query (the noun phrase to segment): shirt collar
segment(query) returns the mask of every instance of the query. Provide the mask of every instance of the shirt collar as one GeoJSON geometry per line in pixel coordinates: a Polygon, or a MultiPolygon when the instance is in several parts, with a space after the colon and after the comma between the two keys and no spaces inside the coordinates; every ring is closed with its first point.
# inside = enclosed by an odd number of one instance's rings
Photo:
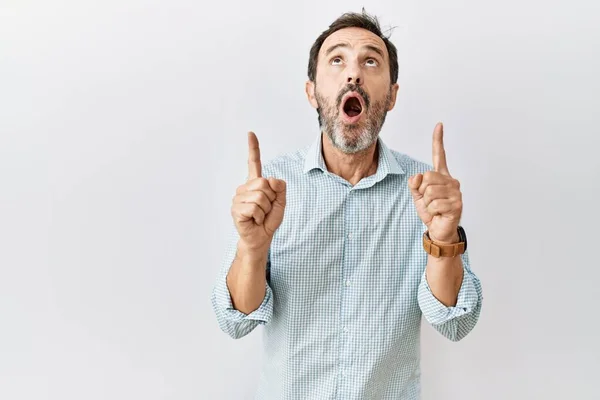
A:
{"type": "MultiPolygon", "coordinates": [[[[393,154],[384,142],[381,137],[378,137],[379,154],[377,175],[384,177],[390,174],[404,174],[405,172],[402,168],[393,154]]],[[[327,172],[322,153],[322,138],[323,134],[319,134],[307,151],[305,159],[303,172],[306,173],[315,168],[321,169],[323,172],[327,172]]]]}

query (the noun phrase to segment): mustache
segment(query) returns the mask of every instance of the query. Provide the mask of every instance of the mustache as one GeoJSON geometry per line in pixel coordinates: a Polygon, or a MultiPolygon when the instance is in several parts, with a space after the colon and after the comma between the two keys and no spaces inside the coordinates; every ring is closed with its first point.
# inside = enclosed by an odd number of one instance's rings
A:
{"type": "Polygon", "coordinates": [[[341,105],[342,99],[346,93],[351,92],[355,92],[357,93],[364,99],[365,105],[368,108],[370,105],[370,98],[368,94],[366,93],[362,87],[351,83],[346,86],[343,90],[341,90],[338,96],[336,101],[337,107],[338,109],[341,105]]]}

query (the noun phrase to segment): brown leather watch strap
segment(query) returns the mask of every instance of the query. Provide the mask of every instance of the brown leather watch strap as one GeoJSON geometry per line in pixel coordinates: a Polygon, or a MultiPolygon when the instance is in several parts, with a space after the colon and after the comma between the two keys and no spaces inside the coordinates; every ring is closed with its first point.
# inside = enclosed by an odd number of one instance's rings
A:
{"type": "Polygon", "coordinates": [[[452,244],[445,245],[434,242],[429,238],[428,232],[423,233],[423,246],[426,252],[437,258],[444,257],[454,257],[461,254],[465,253],[465,242],[461,242],[452,244]]]}

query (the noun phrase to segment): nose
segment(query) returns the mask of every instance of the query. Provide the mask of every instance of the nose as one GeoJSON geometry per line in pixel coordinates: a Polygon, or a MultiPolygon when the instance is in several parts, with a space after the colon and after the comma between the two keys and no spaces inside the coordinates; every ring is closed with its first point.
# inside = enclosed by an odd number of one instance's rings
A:
{"type": "Polygon", "coordinates": [[[356,85],[360,85],[364,83],[364,80],[362,76],[362,71],[359,65],[356,65],[359,63],[352,63],[352,65],[349,65],[347,69],[347,83],[351,83],[356,85]]]}
{"type": "Polygon", "coordinates": [[[352,83],[356,85],[360,85],[362,83],[360,77],[358,76],[348,76],[347,81],[347,83],[352,83]]]}

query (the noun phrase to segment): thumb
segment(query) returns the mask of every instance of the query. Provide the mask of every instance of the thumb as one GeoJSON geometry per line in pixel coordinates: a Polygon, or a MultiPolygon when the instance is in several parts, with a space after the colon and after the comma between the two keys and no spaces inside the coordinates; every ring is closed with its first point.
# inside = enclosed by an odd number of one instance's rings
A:
{"type": "Polygon", "coordinates": [[[276,194],[276,195],[281,194],[285,194],[286,190],[286,182],[282,180],[270,177],[268,180],[269,184],[271,188],[276,194]]]}
{"type": "Polygon", "coordinates": [[[419,200],[422,196],[420,192],[418,190],[422,182],[423,175],[419,173],[408,178],[408,185],[415,200],[419,200]]]}
{"type": "Polygon", "coordinates": [[[286,183],[285,181],[273,178],[268,179],[269,184],[276,195],[271,211],[266,216],[264,224],[269,235],[273,235],[276,229],[278,228],[282,221],[284,216],[286,203],[286,183]]]}

